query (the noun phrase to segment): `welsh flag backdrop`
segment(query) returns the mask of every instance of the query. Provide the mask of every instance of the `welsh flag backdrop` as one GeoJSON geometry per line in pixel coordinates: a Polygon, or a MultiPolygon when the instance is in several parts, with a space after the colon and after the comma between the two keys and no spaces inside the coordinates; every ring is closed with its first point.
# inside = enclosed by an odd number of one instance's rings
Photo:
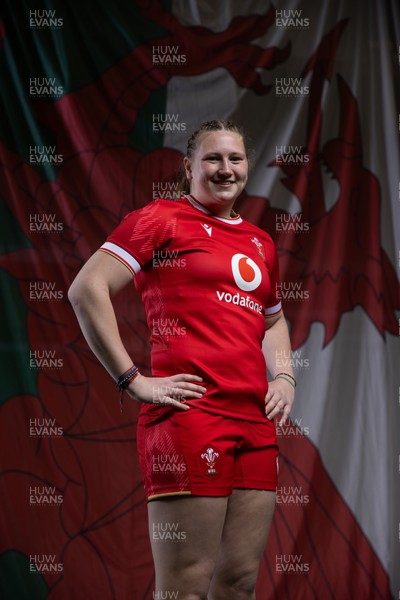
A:
{"type": "MultiPolygon", "coordinates": [[[[256,154],[247,190],[237,204],[241,215],[271,233],[278,247],[282,277],[280,293],[291,331],[293,355],[279,357],[283,368],[292,362],[298,379],[297,399],[290,424],[278,429],[281,453],[277,509],[259,573],[256,600],[371,600],[397,598],[400,590],[399,391],[399,331],[400,289],[398,277],[400,240],[398,119],[400,18],[397,0],[311,1],[225,0],[82,0],[4,0],[0,32],[0,211],[1,344],[0,437],[0,591],[5,600],[149,600],[153,598],[154,576],[147,530],[146,509],[135,444],[138,406],[131,401],[120,415],[115,385],[86,346],[65,293],[79,269],[126,213],[158,197],[177,198],[175,175],[189,134],[203,119],[232,117],[248,129],[256,154]]],[[[149,373],[148,330],[139,298],[131,285],[115,300],[122,336],[143,373],[149,373]]]]}

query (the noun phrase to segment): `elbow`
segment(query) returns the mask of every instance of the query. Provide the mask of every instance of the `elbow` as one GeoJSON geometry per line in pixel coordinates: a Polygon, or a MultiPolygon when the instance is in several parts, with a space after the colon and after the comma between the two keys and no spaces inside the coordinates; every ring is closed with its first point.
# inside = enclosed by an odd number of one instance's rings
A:
{"type": "Polygon", "coordinates": [[[75,312],[79,309],[85,310],[90,308],[95,305],[104,298],[109,296],[109,290],[103,279],[99,280],[97,277],[85,276],[78,274],[78,275],[69,287],[67,294],[68,299],[72,306],[75,312]]]}
{"type": "Polygon", "coordinates": [[[70,286],[68,290],[67,295],[69,301],[74,309],[79,306],[81,306],[85,303],[90,300],[90,298],[95,292],[97,288],[96,283],[91,277],[83,276],[80,272],[70,286]]]}
{"type": "Polygon", "coordinates": [[[77,284],[75,279],[68,289],[67,296],[69,301],[74,308],[80,303],[83,296],[83,293],[80,285],[77,284]]]}

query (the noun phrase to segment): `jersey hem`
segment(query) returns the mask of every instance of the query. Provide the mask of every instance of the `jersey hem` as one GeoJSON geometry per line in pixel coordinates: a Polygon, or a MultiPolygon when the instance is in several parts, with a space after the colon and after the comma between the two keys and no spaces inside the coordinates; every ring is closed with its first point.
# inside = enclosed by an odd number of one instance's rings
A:
{"type": "Polygon", "coordinates": [[[207,406],[206,407],[197,405],[196,400],[194,400],[192,404],[190,400],[186,402],[192,407],[190,408],[195,408],[213,416],[225,418],[230,419],[237,421],[242,421],[244,420],[249,423],[259,423],[263,424],[266,422],[270,422],[265,415],[265,413],[261,412],[258,414],[245,414],[237,413],[233,414],[222,410],[217,407],[215,412],[214,408],[207,406]]]}

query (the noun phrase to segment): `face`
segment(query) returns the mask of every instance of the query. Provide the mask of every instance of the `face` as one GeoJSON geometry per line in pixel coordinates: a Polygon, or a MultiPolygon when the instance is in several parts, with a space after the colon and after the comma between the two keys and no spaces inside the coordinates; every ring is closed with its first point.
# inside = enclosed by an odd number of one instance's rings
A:
{"type": "Polygon", "coordinates": [[[190,183],[190,193],[202,204],[220,216],[229,216],[233,204],[244,188],[248,177],[248,163],[242,138],[238,133],[227,131],[216,131],[203,134],[198,141],[197,146],[192,157],[184,159],[186,175],[190,183]]]}

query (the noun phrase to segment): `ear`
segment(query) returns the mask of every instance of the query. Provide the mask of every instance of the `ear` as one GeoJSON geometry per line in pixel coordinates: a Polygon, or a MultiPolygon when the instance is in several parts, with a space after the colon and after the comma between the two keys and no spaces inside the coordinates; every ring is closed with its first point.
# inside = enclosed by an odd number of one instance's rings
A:
{"type": "Polygon", "coordinates": [[[192,171],[190,159],[188,157],[184,157],[183,162],[184,167],[185,171],[186,177],[189,181],[192,179],[192,171]]]}

